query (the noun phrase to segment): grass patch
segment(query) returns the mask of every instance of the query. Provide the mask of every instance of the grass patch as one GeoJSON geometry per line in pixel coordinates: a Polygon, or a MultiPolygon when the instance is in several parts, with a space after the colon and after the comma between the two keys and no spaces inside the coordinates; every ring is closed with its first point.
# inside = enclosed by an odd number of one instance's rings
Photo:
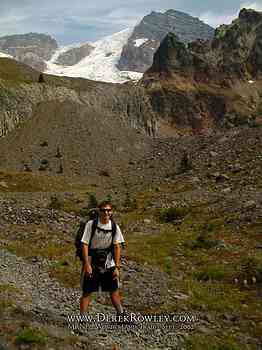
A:
{"type": "Polygon", "coordinates": [[[238,291],[240,290],[231,286],[233,285],[227,285],[222,283],[216,282],[216,283],[196,281],[197,280],[188,280],[185,284],[184,289],[185,287],[186,291],[191,297],[189,301],[191,307],[195,310],[213,312],[211,311],[220,312],[233,312],[241,307],[242,303],[246,302],[247,294],[245,291],[238,291]]]}
{"type": "Polygon", "coordinates": [[[0,310],[2,315],[4,311],[9,308],[13,308],[14,306],[14,304],[12,300],[10,299],[6,299],[4,300],[0,300],[0,310]]]}
{"type": "Polygon", "coordinates": [[[214,221],[208,222],[201,224],[196,225],[194,231],[197,232],[197,237],[187,242],[185,242],[185,247],[193,250],[196,249],[209,249],[217,246],[221,244],[223,242],[222,241],[215,239],[213,239],[213,237],[218,230],[219,230],[221,226],[221,222],[216,220],[214,221]]]}
{"type": "Polygon", "coordinates": [[[127,235],[127,251],[129,258],[137,261],[141,263],[147,263],[161,267],[164,271],[169,272],[173,271],[173,260],[174,252],[182,245],[182,241],[186,238],[181,236],[181,232],[174,230],[173,226],[168,228],[165,228],[165,230],[154,236],[148,235],[142,237],[138,234],[133,234],[127,235]],[[139,245],[139,249],[137,248],[139,245]]]}
{"type": "Polygon", "coordinates": [[[14,294],[18,293],[19,291],[15,286],[8,284],[0,284],[0,294],[4,293],[8,293],[9,295],[9,293],[14,294]]]}
{"type": "Polygon", "coordinates": [[[23,245],[20,241],[13,241],[8,243],[5,247],[7,250],[19,256],[27,257],[31,257],[40,256],[54,260],[63,257],[63,258],[68,254],[72,253],[73,249],[73,243],[67,243],[63,242],[63,244],[56,243],[52,242],[48,243],[47,241],[45,245],[41,241],[30,239],[32,240],[23,241],[23,245]]]}
{"type": "Polygon", "coordinates": [[[45,345],[47,341],[47,336],[41,331],[37,329],[30,328],[26,328],[22,330],[21,330],[15,340],[16,344],[24,344],[22,343],[29,344],[38,344],[45,345]]]}
{"type": "Polygon", "coordinates": [[[250,350],[250,347],[246,347],[245,345],[240,344],[230,336],[224,336],[223,340],[218,338],[218,337],[206,335],[194,334],[184,341],[183,345],[183,349],[186,350],[201,350],[205,349],[212,350],[250,350]]]}
{"type": "Polygon", "coordinates": [[[81,264],[79,259],[74,259],[69,262],[66,260],[62,260],[58,262],[57,262],[50,268],[49,273],[50,277],[53,277],[60,281],[64,286],[72,288],[79,287],[81,264]]]}
{"type": "Polygon", "coordinates": [[[28,172],[12,172],[0,171],[0,192],[45,192],[62,191],[65,189],[70,190],[71,186],[63,177],[48,175],[42,175],[38,173],[28,172]]]}

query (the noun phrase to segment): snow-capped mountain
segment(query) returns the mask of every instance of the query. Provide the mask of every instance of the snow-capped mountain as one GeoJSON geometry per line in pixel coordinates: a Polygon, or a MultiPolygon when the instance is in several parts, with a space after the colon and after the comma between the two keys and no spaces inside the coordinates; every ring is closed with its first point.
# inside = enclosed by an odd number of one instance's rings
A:
{"type": "Polygon", "coordinates": [[[13,58],[24,63],[41,72],[61,76],[78,77],[107,82],[122,83],[130,80],[138,80],[151,66],[153,62],[153,57],[161,42],[169,32],[176,34],[180,40],[186,44],[197,39],[208,40],[212,38],[214,29],[199,20],[187,14],[177,11],[169,10],[164,13],[153,12],[143,18],[141,22],[133,28],[124,30],[118,33],[108,36],[93,43],[82,43],[59,47],[55,39],[48,35],[35,33],[30,33],[22,35],[13,35],[4,37],[0,37],[0,51],[6,54],[12,55],[13,58]]]}
{"type": "Polygon", "coordinates": [[[50,60],[46,62],[47,66],[45,73],[63,76],[88,78],[88,79],[107,82],[122,83],[131,79],[137,80],[142,77],[142,73],[124,71],[120,71],[116,66],[121,55],[122,49],[132,32],[132,29],[127,29],[120,32],[104,38],[93,43],[90,43],[94,48],[89,55],[84,58],[78,63],[74,65],[68,66],[59,65],[55,63],[60,55],[65,52],[74,48],[78,48],[80,44],[73,46],[61,47],[54,53],[50,60]]]}

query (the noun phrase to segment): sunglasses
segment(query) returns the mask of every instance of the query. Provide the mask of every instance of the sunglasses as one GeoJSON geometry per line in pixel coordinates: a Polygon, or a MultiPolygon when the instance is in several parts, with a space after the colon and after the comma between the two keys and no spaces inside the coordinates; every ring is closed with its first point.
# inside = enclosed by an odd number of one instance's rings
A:
{"type": "Polygon", "coordinates": [[[105,212],[110,212],[113,210],[111,209],[100,209],[100,212],[107,213],[105,212]]]}

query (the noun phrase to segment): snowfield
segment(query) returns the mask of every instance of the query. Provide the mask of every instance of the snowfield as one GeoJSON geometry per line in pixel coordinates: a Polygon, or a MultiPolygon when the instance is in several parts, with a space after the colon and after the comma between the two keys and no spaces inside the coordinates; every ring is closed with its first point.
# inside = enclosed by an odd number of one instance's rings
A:
{"type": "Polygon", "coordinates": [[[54,63],[61,53],[73,48],[78,47],[86,43],[67,46],[59,48],[54,54],[50,60],[46,62],[47,68],[44,73],[61,76],[78,77],[99,81],[118,83],[123,83],[131,79],[134,80],[138,80],[142,77],[142,73],[123,71],[118,70],[116,66],[119,60],[123,48],[132,32],[133,29],[127,29],[120,32],[104,38],[93,43],[88,43],[96,48],[89,55],[73,66],[63,66],[54,63]]]}
{"type": "Polygon", "coordinates": [[[2,52],[0,52],[0,57],[14,58],[13,57],[13,56],[7,54],[2,52]]]}

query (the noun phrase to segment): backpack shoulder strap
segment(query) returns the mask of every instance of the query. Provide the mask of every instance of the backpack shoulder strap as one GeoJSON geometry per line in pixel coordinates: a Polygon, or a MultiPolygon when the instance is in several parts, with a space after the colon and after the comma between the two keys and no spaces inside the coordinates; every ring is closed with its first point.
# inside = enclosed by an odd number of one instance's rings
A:
{"type": "Polygon", "coordinates": [[[98,218],[97,218],[93,220],[91,228],[91,234],[89,242],[89,247],[90,247],[92,239],[93,239],[96,229],[98,225],[98,218]]]}
{"type": "Polygon", "coordinates": [[[117,226],[114,220],[111,219],[112,229],[112,245],[114,240],[116,234],[117,228],[117,226]]]}

